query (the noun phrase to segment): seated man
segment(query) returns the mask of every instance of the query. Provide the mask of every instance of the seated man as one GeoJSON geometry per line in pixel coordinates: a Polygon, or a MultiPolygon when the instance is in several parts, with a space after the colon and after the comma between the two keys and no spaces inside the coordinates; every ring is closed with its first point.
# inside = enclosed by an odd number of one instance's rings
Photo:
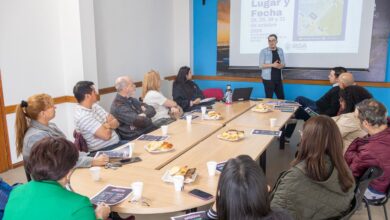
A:
{"type": "Polygon", "coordinates": [[[88,150],[93,153],[99,150],[111,150],[124,143],[120,141],[119,137],[114,131],[119,125],[118,121],[111,115],[106,112],[102,107],[97,104],[97,93],[94,87],[94,83],[89,81],[80,81],[74,86],[73,91],[75,97],[79,103],[76,107],[74,115],[74,120],[77,132],[81,133],[83,137],[86,141],[88,146],[88,150]]]}
{"type": "MultiPolygon", "coordinates": [[[[336,67],[331,69],[328,77],[331,84],[333,84],[333,87],[319,99],[316,101],[314,101],[302,96],[298,96],[295,101],[302,105],[302,109],[308,107],[317,113],[327,115],[331,117],[336,116],[340,108],[339,103],[339,89],[340,91],[339,82],[339,76],[343,73],[348,71],[343,67],[336,67]]],[[[308,118],[303,118],[296,116],[300,119],[306,119],[308,118]]]]}
{"type": "Polygon", "coordinates": [[[365,197],[368,199],[380,199],[386,196],[387,190],[390,184],[390,165],[389,161],[390,155],[390,121],[387,117],[387,110],[383,104],[373,99],[367,99],[356,105],[355,115],[360,121],[361,126],[363,130],[367,131],[368,135],[362,138],[356,138],[348,148],[344,156],[346,161],[353,173],[354,177],[360,177],[369,167],[376,166],[382,169],[384,173],[378,178],[373,180],[365,193],[365,197]]]}
{"type": "Polygon", "coordinates": [[[135,86],[129,77],[123,76],[118,78],[115,82],[115,87],[117,90],[117,94],[111,106],[111,113],[117,118],[119,122],[119,126],[117,129],[118,134],[120,135],[121,139],[128,140],[132,140],[136,138],[140,135],[155,130],[157,127],[154,126],[151,119],[156,113],[155,109],[151,106],[140,102],[135,98],[133,98],[135,91],[135,86]]]}
{"type": "Polygon", "coordinates": [[[345,72],[341,74],[340,75],[338,78],[339,85],[340,89],[344,89],[349,86],[353,85],[357,85],[356,84],[354,80],[353,74],[349,72],[345,72]]]}

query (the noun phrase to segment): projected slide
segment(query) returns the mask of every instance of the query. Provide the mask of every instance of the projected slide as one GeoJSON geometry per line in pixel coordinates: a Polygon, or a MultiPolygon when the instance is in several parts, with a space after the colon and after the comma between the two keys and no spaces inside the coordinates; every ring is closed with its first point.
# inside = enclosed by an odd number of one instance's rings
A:
{"type": "Polygon", "coordinates": [[[258,53],[259,50],[267,46],[266,37],[271,33],[276,33],[279,38],[280,46],[284,48],[286,53],[358,53],[359,41],[360,25],[362,6],[362,0],[355,0],[356,2],[348,7],[347,0],[318,0],[314,1],[310,0],[264,0],[243,0],[241,3],[240,53],[258,53]]]}
{"type": "Polygon", "coordinates": [[[345,40],[345,26],[347,14],[347,4],[348,0],[335,0],[331,2],[328,0],[297,0],[295,6],[294,31],[293,40],[295,41],[330,40],[345,40]]]}
{"type": "Polygon", "coordinates": [[[230,51],[229,66],[257,66],[259,51],[268,46],[267,36],[274,32],[278,37],[278,46],[282,48],[286,54],[287,66],[294,67],[325,67],[337,65],[346,65],[358,68],[367,68],[369,63],[373,15],[375,4],[375,0],[249,0],[231,0],[230,13],[230,51]]]}

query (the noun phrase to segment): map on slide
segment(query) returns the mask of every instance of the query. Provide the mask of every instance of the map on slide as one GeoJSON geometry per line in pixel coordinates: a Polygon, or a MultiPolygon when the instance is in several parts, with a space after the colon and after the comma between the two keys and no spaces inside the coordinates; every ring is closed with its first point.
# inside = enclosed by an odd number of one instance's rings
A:
{"type": "Polygon", "coordinates": [[[348,0],[295,0],[294,36],[293,41],[342,41],[345,37],[345,26],[347,15],[347,8],[348,0]]]}

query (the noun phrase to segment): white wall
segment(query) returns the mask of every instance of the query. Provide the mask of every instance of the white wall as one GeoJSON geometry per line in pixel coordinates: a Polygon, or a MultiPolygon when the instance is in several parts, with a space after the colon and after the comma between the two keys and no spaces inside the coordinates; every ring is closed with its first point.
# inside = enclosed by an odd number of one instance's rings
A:
{"type": "MultiPolygon", "coordinates": [[[[191,35],[192,31],[191,6],[191,0],[182,0],[160,1],[152,0],[134,1],[124,0],[112,1],[98,0],[94,2],[97,53],[99,86],[104,87],[113,86],[115,79],[119,76],[124,75],[128,75],[135,81],[142,81],[144,73],[151,69],[159,71],[162,77],[176,74],[179,68],[184,65],[191,66],[191,35]]],[[[114,94],[101,96],[100,104],[107,110],[109,110],[114,94]]],[[[163,81],[161,90],[167,97],[171,97],[172,86],[170,82],[163,81]]],[[[136,95],[138,98],[142,89],[138,87],[136,95]]]]}
{"type": "MultiPolygon", "coordinates": [[[[79,11],[78,0],[37,0],[33,1],[11,0],[0,0],[0,66],[3,78],[3,88],[5,105],[14,105],[34,94],[41,93],[46,93],[54,97],[72,95],[72,88],[75,82],[83,79],[83,69],[79,11]]],[[[73,129],[73,122],[71,112],[74,104],[62,104],[57,106],[57,117],[53,120],[70,139],[73,129]]],[[[7,117],[7,122],[11,152],[11,160],[14,164],[22,159],[16,157],[14,125],[15,115],[10,113],[7,117]]]]}
{"type": "MultiPolygon", "coordinates": [[[[175,74],[181,65],[190,65],[191,59],[191,16],[190,12],[191,0],[172,0],[168,1],[146,0],[119,0],[115,1],[97,0],[37,0],[33,1],[11,0],[0,0],[0,68],[2,72],[5,105],[14,105],[34,94],[41,93],[46,93],[54,97],[72,95],[73,85],[80,80],[91,80],[101,88],[113,86],[114,79],[121,75],[129,75],[136,81],[142,81],[144,73],[153,68],[159,71],[162,77],[175,74]]],[[[56,118],[53,120],[70,139],[74,128],[72,114],[75,104],[68,103],[57,106],[56,118]]],[[[8,114],[7,119],[9,137],[13,164],[21,160],[16,157],[14,125],[15,114],[8,114]]],[[[114,94],[102,96],[101,103],[108,111],[114,94]]],[[[162,90],[168,97],[171,93],[171,84],[163,81],[162,90]]],[[[142,90],[138,88],[137,92],[138,96],[142,90]]]]}
{"type": "Polygon", "coordinates": [[[174,40],[173,49],[174,72],[171,74],[177,74],[177,73],[181,66],[190,66],[191,68],[192,62],[191,60],[192,48],[192,0],[173,0],[173,25],[174,30],[173,35],[174,33],[173,40],[174,40]]]}
{"type": "Polygon", "coordinates": [[[65,94],[63,69],[62,68],[60,23],[59,16],[59,0],[40,0],[34,1],[12,0],[1,0],[0,5],[0,66],[3,76],[3,87],[4,91],[5,105],[10,105],[20,103],[21,99],[25,99],[33,93],[40,93],[45,92],[55,96],[61,96],[65,94]]]}

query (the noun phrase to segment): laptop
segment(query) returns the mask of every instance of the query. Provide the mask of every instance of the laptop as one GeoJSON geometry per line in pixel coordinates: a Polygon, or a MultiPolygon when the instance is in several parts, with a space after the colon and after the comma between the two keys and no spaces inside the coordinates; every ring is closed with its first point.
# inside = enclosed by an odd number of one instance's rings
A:
{"type": "Polygon", "coordinates": [[[252,87],[247,87],[249,88],[238,88],[234,89],[232,97],[232,101],[242,101],[249,100],[253,89],[252,87]]]}

